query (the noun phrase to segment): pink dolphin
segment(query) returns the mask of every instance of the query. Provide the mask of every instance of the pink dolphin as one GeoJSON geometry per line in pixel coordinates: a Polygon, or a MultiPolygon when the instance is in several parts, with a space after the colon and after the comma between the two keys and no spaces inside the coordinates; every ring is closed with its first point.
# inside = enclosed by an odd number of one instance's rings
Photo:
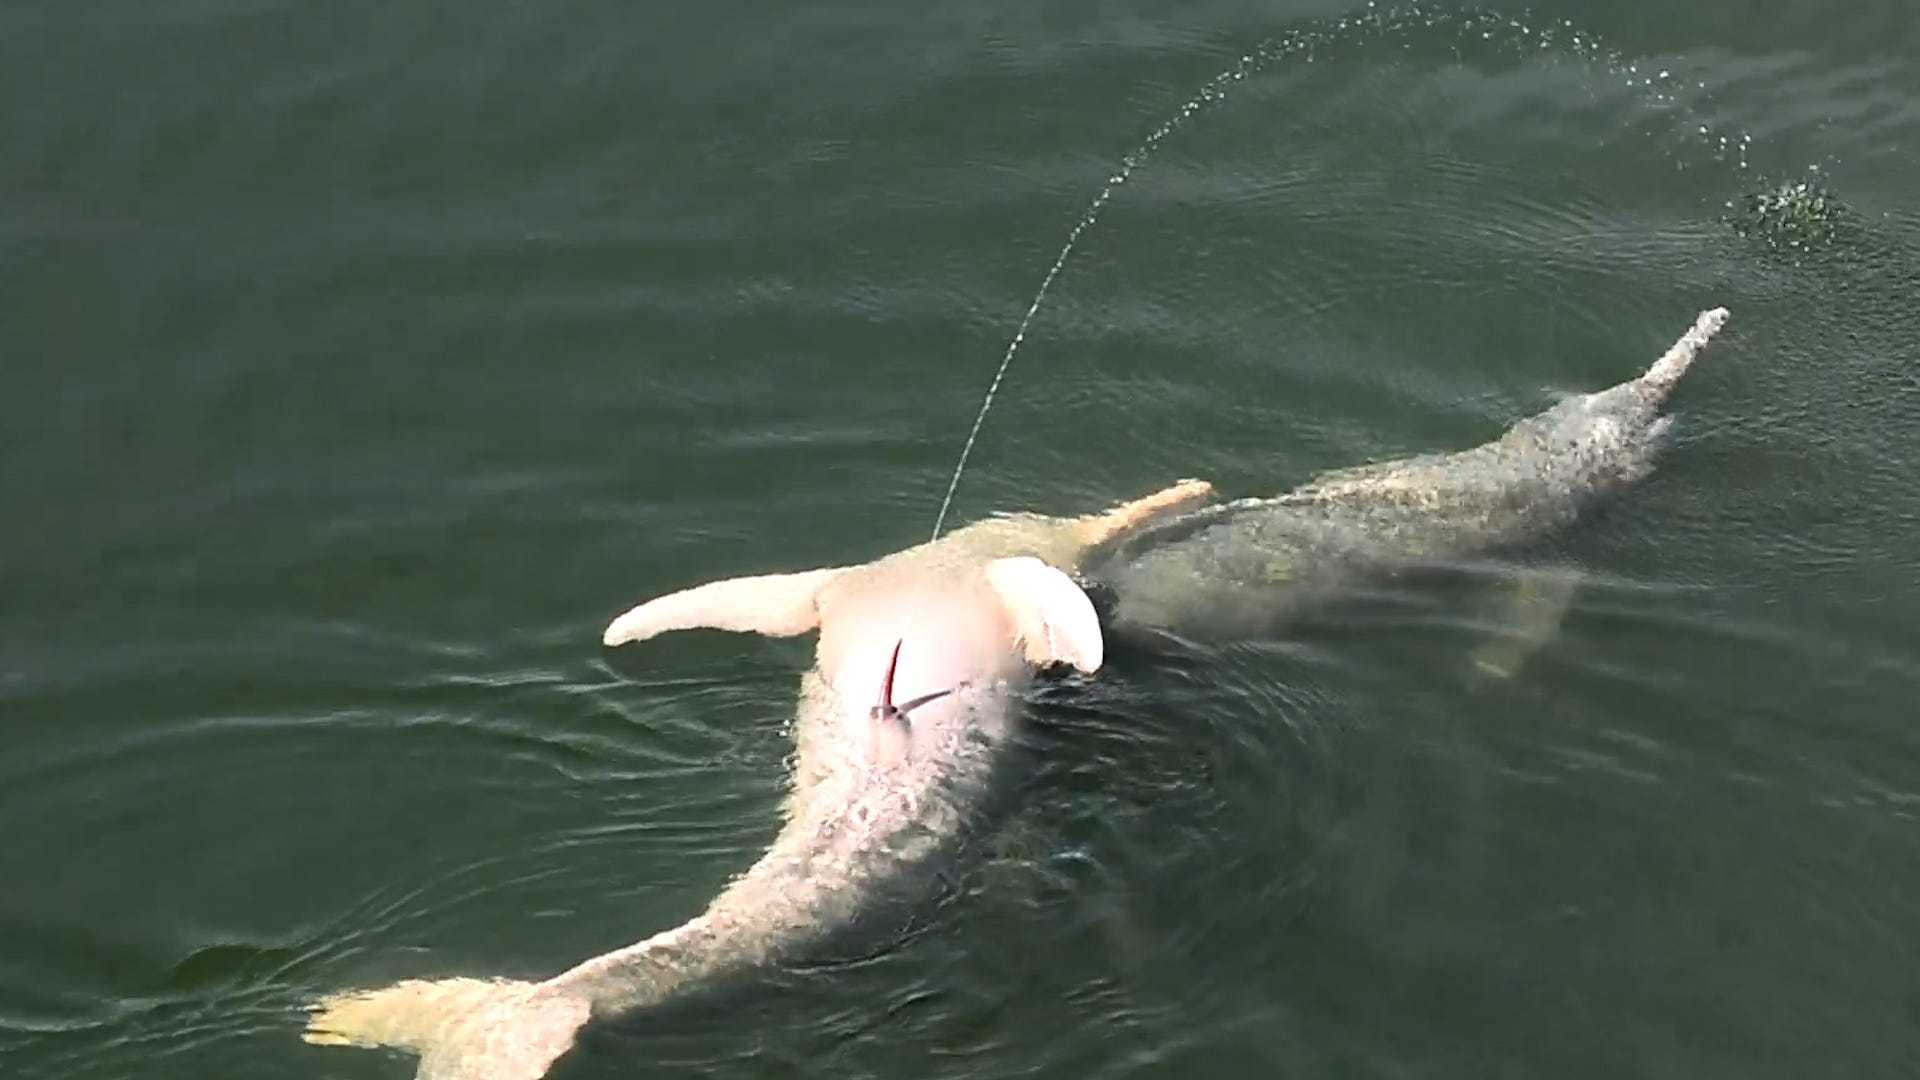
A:
{"type": "Polygon", "coordinates": [[[785,824],[768,851],[688,923],[581,963],[544,982],[462,979],[404,982],[384,989],[333,994],[315,1005],[305,1037],[311,1043],[402,1047],[420,1055],[420,1080],[533,1080],[569,1048],[582,1024],[649,1006],[684,990],[797,953],[858,914],[874,891],[945,845],[959,830],[1004,746],[1016,692],[1035,668],[1063,664],[1091,673],[1103,664],[1103,641],[1094,609],[1069,575],[1091,549],[1211,497],[1209,484],[1187,481],[1104,514],[1075,518],[1022,515],[996,518],[863,565],[717,581],[642,603],[610,623],[603,638],[609,647],[698,626],[785,636],[820,630],[815,666],[803,676],[794,732],[799,747],[785,824]]]}

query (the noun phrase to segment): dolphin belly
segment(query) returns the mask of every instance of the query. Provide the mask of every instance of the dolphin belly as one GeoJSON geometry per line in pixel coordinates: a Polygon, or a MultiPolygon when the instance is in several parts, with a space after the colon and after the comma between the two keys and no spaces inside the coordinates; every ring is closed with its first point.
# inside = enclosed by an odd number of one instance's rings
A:
{"type": "Polygon", "coordinates": [[[1083,552],[1209,496],[1210,486],[1192,480],[1099,514],[1064,519],[1031,514],[985,521],[866,564],[716,581],[653,598],[612,621],[601,638],[609,647],[699,626],[788,637],[819,630],[814,665],[803,675],[793,731],[797,749],[784,825],[765,854],[686,923],[580,963],[542,982],[464,978],[411,980],[376,989],[333,993],[312,1004],[304,1039],[315,1044],[397,1047],[418,1054],[420,1080],[537,1080],[573,1045],[578,1030],[590,1021],[621,1015],[766,964],[799,958],[913,881],[913,873],[959,838],[1004,754],[1018,689],[1035,670],[1062,664],[1090,673],[1102,666],[1103,644],[1095,608],[1071,577],[1083,552]]]}

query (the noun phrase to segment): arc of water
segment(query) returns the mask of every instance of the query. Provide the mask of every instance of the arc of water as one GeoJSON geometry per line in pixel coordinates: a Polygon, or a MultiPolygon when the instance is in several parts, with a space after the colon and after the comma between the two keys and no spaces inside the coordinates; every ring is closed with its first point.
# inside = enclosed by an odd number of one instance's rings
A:
{"type": "Polygon", "coordinates": [[[932,539],[938,540],[960,479],[988,413],[1012,361],[1047,294],[1084,233],[1095,223],[1106,204],[1163,140],[1194,114],[1223,97],[1228,86],[1259,70],[1278,53],[1268,44],[1241,57],[1234,66],[1211,79],[1170,118],[1148,135],[1144,142],[1123,158],[1119,169],[1111,175],[1069,232],[1067,238],[1043,278],[1006,349],[971,426],[946,491],[932,531],[932,539]]]}
{"type": "Polygon", "coordinates": [[[1640,90],[1651,110],[1674,114],[1699,142],[1723,160],[1733,159],[1745,174],[1752,135],[1736,130],[1724,133],[1708,122],[1700,122],[1678,95],[1684,83],[1667,68],[1649,75],[1569,19],[1547,20],[1538,26],[1490,8],[1445,12],[1426,9],[1419,1],[1384,8],[1375,0],[1369,0],[1363,10],[1319,27],[1297,29],[1260,44],[1207,82],[1127,156],[1079,217],[1043,278],[1008,344],[973,421],[949,481],[932,530],[932,539],[938,539],[985,419],[1038,310],[1084,233],[1093,225],[1112,196],[1152,154],[1161,142],[1197,113],[1224,98],[1231,85],[1260,72],[1282,56],[1301,55],[1310,63],[1315,48],[1355,37],[1383,36],[1449,26],[1462,44],[1475,42],[1509,50],[1564,53],[1602,68],[1640,90]]]}

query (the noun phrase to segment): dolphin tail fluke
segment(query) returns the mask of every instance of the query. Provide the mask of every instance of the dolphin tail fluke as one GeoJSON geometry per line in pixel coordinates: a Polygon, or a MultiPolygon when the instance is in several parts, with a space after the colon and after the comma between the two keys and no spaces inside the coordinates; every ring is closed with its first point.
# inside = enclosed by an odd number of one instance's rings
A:
{"type": "Polygon", "coordinates": [[[401,1048],[420,1055],[419,1080],[537,1080],[573,1043],[575,1035],[591,1014],[590,1004],[585,998],[557,992],[540,983],[458,978],[441,980],[409,980],[382,989],[333,994],[315,1003],[303,1038],[311,1044],[401,1048]]]}
{"type": "Polygon", "coordinates": [[[1718,307],[1701,313],[1694,324],[1638,381],[1662,400],[1669,394],[1700,352],[1725,323],[1729,314],[1726,308],[1718,307]]]}

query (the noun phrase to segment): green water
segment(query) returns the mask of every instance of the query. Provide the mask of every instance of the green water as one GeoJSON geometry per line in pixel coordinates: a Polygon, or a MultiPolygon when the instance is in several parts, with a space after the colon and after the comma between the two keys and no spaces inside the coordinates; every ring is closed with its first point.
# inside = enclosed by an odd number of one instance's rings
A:
{"type": "Polygon", "coordinates": [[[1195,474],[1233,493],[1274,492],[1321,468],[1478,442],[1563,391],[1595,389],[1643,367],[1707,305],[1730,306],[1733,324],[1679,391],[1680,436],[1659,474],[1538,557],[1586,573],[1562,632],[1511,681],[1474,677],[1490,598],[1472,583],[1391,589],[1263,640],[1154,656],[1120,651],[1095,683],[1042,689],[1018,768],[906,931],[878,930],[839,956],[590,1032],[555,1076],[1899,1076],[1920,1073],[1920,452],[1920,24],[1908,2],[1544,4],[1500,31],[1452,11],[1342,26],[1340,5],[687,5],[107,0],[0,8],[0,1076],[403,1078],[407,1059],[301,1045],[298,1007],[318,993],[424,974],[544,975],[692,916],[773,834],[804,643],[694,633],[606,654],[599,628],[632,601],[713,577],[862,560],[925,539],[984,386],[1065,238],[1127,154],[1263,40],[1275,56],[1161,141],[1085,231],[1026,334],[955,499],[959,521],[1017,507],[1077,513],[1195,474]],[[1833,203],[1776,198],[1811,180],[1833,203]]]}

